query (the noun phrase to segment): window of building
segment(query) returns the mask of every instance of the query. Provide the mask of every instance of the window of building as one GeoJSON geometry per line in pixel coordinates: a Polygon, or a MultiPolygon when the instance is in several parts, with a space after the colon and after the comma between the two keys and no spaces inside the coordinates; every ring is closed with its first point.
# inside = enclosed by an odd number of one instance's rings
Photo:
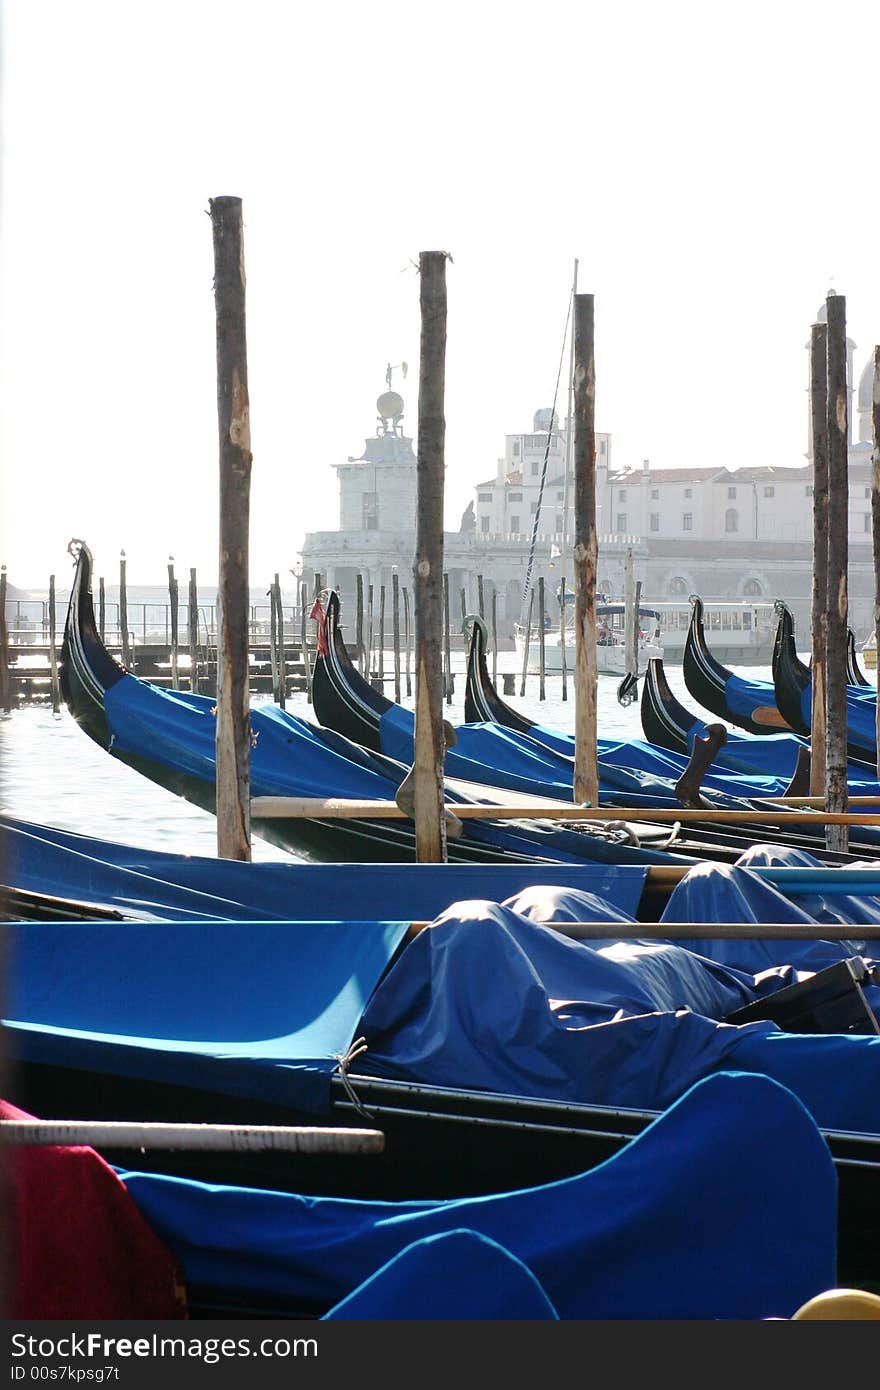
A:
{"type": "Polygon", "coordinates": [[[478,501],[481,503],[491,503],[493,499],[493,492],[484,492],[478,494],[478,501]]]}
{"type": "Polygon", "coordinates": [[[538,475],[540,471],[541,465],[540,460],[534,460],[531,464],[531,471],[532,475],[538,475]]]}
{"type": "MultiPolygon", "coordinates": [[[[761,582],[754,578],[750,578],[743,584],[743,592],[744,596],[761,596],[763,592],[761,582]]],[[[746,614],[743,618],[748,619],[746,626],[750,625],[750,614],[746,614]]]]}
{"type": "Polygon", "coordinates": [[[533,501],[530,505],[530,511],[531,515],[536,515],[538,508],[538,503],[533,501]]]}
{"type": "Polygon", "coordinates": [[[660,528],[660,518],[659,513],[651,513],[649,517],[649,528],[651,532],[659,532],[660,528]]]}
{"type": "Polygon", "coordinates": [[[511,491],[508,495],[508,502],[522,502],[522,492],[518,491],[511,491]]]}
{"type": "Polygon", "coordinates": [[[362,496],[362,518],[364,530],[378,530],[379,524],[379,504],[378,492],[365,492],[362,496]]]}
{"type": "Polygon", "coordinates": [[[870,498],[871,494],[871,488],[866,486],[864,489],[864,494],[865,498],[870,498]]]}
{"type": "Polygon", "coordinates": [[[561,534],[563,530],[563,513],[557,512],[555,516],[555,534],[561,534]]]}
{"type": "Polygon", "coordinates": [[[510,529],[512,534],[520,534],[520,519],[518,515],[511,515],[510,520],[510,529]]]}
{"type": "Polygon", "coordinates": [[[600,456],[605,456],[607,452],[607,441],[601,439],[599,445],[599,450],[600,456]]]}
{"type": "Polygon", "coordinates": [[[564,491],[557,491],[556,496],[556,501],[564,501],[564,491]]]}
{"type": "Polygon", "coordinates": [[[732,499],[736,498],[737,491],[735,486],[728,486],[727,493],[728,499],[732,499]]]}
{"type": "MultiPolygon", "coordinates": [[[[673,595],[687,594],[688,590],[688,586],[684,578],[676,576],[669,581],[669,593],[673,595]]],[[[684,616],[687,621],[688,616],[686,613],[684,616]]]]}
{"type": "Polygon", "coordinates": [[[736,509],[728,509],[725,514],[725,533],[734,533],[738,531],[738,513],[736,509]]]}
{"type": "Polygon", "coordinates": [[[864,513],[864,531],[867,532],[871,531],[871,513],[864,513]]]}
{"type": "Polygon", "coordinates": [[[692,498],[692,488],[686,487],[684,490],[684,498],[692,498]]]}
{"type": "Polygon", "coordinates": [[[693,514],[689,512],[683,514],[682,523],[682,529],[685,531],[689,531],[693,529],[693,514]]]}
{"type": "Polygon", "coordinates": [[[763,494],[765,498],[773,497],[775,494],[775,490],[774,486],[765,486],[763,490],[763,494]]]}
{"type": "Polygon", "coordinates": [[[805,487],[805,496],[812,496],[814,491],[813,485],[807,484],[805,487]]]}
{"type": "Polygon", "coordinates": [[[653,488],[650,492],[650,496],[652,500],[659,500],[660,494],[659,488],[653,488]]]}
{"type": "Polygon", "coordinates": [[[620,488],[618,492],[618,497],[621,502],[626,499],[626,488],[620,488]]]}
{"type": "Polygon", "coordinates": [[[512,452],[512,456],[515,458],[519,457],[521,447],[519,438],[513,441],[512,452]]]}
{"type": "Polygon", "coordinates": [[[616,528],[618,533],[626,533],[627,529],[627,516],[623,513],[618,513],[616,518],[617,522],[616,528]]]}
{"type": "Polygon", "coordinates": [[[481,517],[481,529],[483,533],[488,533],[490,524],[490,518],[485,515],[481,517]]]}

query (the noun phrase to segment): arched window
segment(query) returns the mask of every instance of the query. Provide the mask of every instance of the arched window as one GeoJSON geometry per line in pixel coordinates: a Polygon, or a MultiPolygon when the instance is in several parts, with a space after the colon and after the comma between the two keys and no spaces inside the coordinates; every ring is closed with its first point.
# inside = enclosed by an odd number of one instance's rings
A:
{"type": "Polygon", "coordinates": [[[750,578],[743,584],[743,596],[761,596],[763,593],[763,587],[760,581],[754,578],[750,578]]]}
{"type": "Polygon", "coordinates": [[[736,509],[731,508],[726,511],[725,516],[725,531],[728,533],[734,533],[738,531],[738,513],[736,509]]]}
{"type": "Polygon", "coordinates": [[[668,590],[670,594],[675,596],[689,593],[689,587],[685,579],[679,576],[675,576],[669,582],[668,590]]]}

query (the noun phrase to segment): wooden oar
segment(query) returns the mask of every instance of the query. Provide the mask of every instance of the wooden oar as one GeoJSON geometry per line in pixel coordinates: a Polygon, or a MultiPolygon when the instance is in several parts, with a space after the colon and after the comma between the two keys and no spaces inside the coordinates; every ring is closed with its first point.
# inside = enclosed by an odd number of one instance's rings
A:
{"type": "MultiPolygon", "coordinates": [[[[740,923],[701,922],[697,923],[603,922],[541,922],[534,925],[546,926],[563,935],[575,938],[624,940],[707,939],[788,940],[792,939],[857,941],[880,939],[880,924],[802,923],[767,924],[750,922],[740,923]]],[[[408,935],[413,936],[432,925],[426,921],[413,921],[408,935]]]]}
{"type": "MultiPolygon", "coordinates": [[[[818,810],[732,810],[716,809],[587,807],[541,799],[514,804],[446,803],[446,809],[460,819],[544,819],[586,822],[682,822],[736,824],[791,824],[880,826],[880,814],[825,813],[818,810]]],[[[395,801],[265,796],[251,799],[251,814],[256,818],[369,819],[406,819],[395,801]]]]}
{"type": "Polygon", "coordinates": [[[317,1126],[259,1126],[181,1123],[36,1120],[2,1120],[0,1124],[0,1145],[85,1145],[121,1148],[248,1152],[279,1151],[304,1154],[376,1154],[384,1151],[385,1137],[381,1131],[351,1128],[328,1128],[317,1126]]]}

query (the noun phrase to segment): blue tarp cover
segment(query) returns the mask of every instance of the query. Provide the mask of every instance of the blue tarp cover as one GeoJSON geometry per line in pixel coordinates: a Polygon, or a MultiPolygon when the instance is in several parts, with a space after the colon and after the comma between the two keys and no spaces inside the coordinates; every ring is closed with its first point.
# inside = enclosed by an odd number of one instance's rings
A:
{"type": "MultiPolygon", "coordinates": [[[[361,919],[365,906],[365,882],[369,884],[369,910],[380,919],[430,920],[455,901],[477,896],[501,899],[529,885],[546,882],[547,864],[351,864],[247,863],[145,850],[7,818],[0,818],[0,852],[7,884],[20,889],[109,906],[168,919],[277,919],[306,918],[361,919]]],[[[553,882],[587,890],[627,916],[635,913],[644,888],[647,867],[584,862],[580,864],[561,863],[552,865],[553,882]]]]}
{"type": "Polygon", "coordinates": [[[409,922],[331,922],[302,924],[264,922],[26,923],[5,925],[3,935],[8,963],[5,1004],[10,1046],[19,1058],[205,1088],[319,1110],[328,1107],[328,1077],[353,1040],[366,1001],[407,929],[409,922]]]}
{"type": "MultiPolygon", "coordinates": [[[[464,1229],[498,1244],[530,1270],[561,1319],[713,1319],[789,1317],[808,1297],[835,1285],[837,1182],[830,1154],[808,1113],[790,1091],[763,1077],[723,1073],[693,1087],[675,1105],[609,1160],[585,1173],[536,1188],[455,1200],[390,1203],[305,1196],[221,1186],[123,1170],[121,1177],[149,1223],[181,1259],[187,1283],[333,1308],[414,1243],[464,1229]]],[[[471,1316],[506,1316],[498,1288],[489,1288],[471,1316]]],[[[382,1302],[383,1316],[415,1316],[398,1282],[399,1309],[392,1314],[382,1302]]],[[[449,1293],[439,1287],[437,1309],[448,1306],[449,1293]]]]}
{"type": "MultiPolygon", "coordinates": [[[[876,761],[877,743],[876,731],[877,709],[877,691],[873,688],[847,686],[847,731],[849,743],[863,749],[866,757],[872,761],[876,761]]],[[[801,714],[807,728],[811,728],[812,716],[812,681],[809,681],[801,694],[801,714]]]]}

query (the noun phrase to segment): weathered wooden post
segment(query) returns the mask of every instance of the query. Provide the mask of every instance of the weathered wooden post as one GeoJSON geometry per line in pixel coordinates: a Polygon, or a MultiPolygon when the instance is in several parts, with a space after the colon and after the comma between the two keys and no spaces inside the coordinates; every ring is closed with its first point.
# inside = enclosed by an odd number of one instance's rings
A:
{"type": "Polygon", "coordinates": [[[307,586],[303,582],[300,587],[300,638],[302,658],[305,676],[305,686],[307,703],[311,703],[311,667],[308,648],[307,624],[309,611],[307,586]]]}
{"type": "Polygon", "coordinates": [[[575,298],[573,397],[574,410],[575,626],[575,744],[574,799],[576,803],[596,806],[598,802],[597,724],[597,667],[595,601],[597,555],[595,459],[595,363],[594,298],[592,294],[577,294],[575,298]]]}
{"type": "Polygon", "coordinates": [[[7,590],[8,583],[6,565],[0,566],[0,707],[5,712],[10,712],[12,707],[11,680],[9,662],[9,653],[8,630],[6,618],[7,590]]]}
{"type": "Polygon", "coordinates": [[[269,644],[270,663],[273,698],[274,702],[279,703],[279,680],[277,650],[277,614],[275,592],[276,585],[279,577],[276,573],[267,595],[270,600],[270,621],[269,644]]]}
{"type": "Polygon", "coordinates": [[[409,594],[408,589],[404,585],[403,592],[405,643],[405,689],[407,698],[411,697],[412,692],[411,687],[411,636],[409,594]]]}
{"type": "MultiPolygon", "coordinates": [[[[847,574],[848,566],[848,409],[846,327],[846,302],[844,296],[831,293],[826,298],[827,335],[828,529],[826,676],[825,810],[846,813],[848,801],[847,772],[847,680],[846,657],[848,610],[847,574]]],[[[829,824],[826,828],[826,845],[829,850],[846,851],[848,844],[848,827],[829,824]]]]}
{"type": "Polygon", "coordinates": [[[175,691],[179,690],[179,588],[174,569],[174,557],[170,556],[168,566],[169,599],[170,611],[170,654],[172,687],[175,691]]]}
{"type": "Polygon", "coordinates": [[[464,629],[464,625],[467,614],[467,598],[465,586],[460,586],[460,602],[461,626],[462,632],[464,629]]]}
{"type": "Polygon", "coordinates": [[[521,697],[525,695],[531,635],[532,621],[534,598],[534,589],[530,589],[527,621],[525,631],[520,694],[521,697]]]}
{"type": "Polygon", "coordinates": [[[99,579],[99,633],[102,643],[105,639],[106,602],[105,597],[105,585],[104,578],[102,575],[99,579]]]}
{"type": "Polygon", "coordinates": [[[119,589],[119,616],[122,663],[127,670],[131,665],[131,655],[129,639],[128,621],[126,573],[126,559],[124,549],[120,552],[119,589]]]}
{"type": "MultiPolygon", "coordinates": [[[[872,530],[874,573],[874,622],[875,652],[880,653],[880,345],[876,345],[874,351],[874,362],[872,388],[872,530]]],[[[877,771],[880,780],[880,694],[878,694],[876,727],[878,748],[877,771]]],[[[880,688],[880,659],[874,670],[880,688]]]]}
{"type": "Polygon", "coordinates": [[[539,645],[539,700],[543,701],[546,697],[545,688],[545,589],[544,576],[539,576],[538,583],[538,623],[539,645]]]}
{"type": "Polygon", "coordinates": [[[447,856],[443,770],[445,746],[442,712],[442,617],[445,420],[444,411],[447,298],[446,287],[446,252],[422,252],[419,257],[421,326],[418,420],[416,555],[414,569],[416,673],[415,728],[413,778],[415,810],[416,855],[419,862],[445,862],[447,856]]]}
{"type": "Polygon", "coordinates": [[[250,810],[249,643],[248,639],[250,482],[252,467],[247,368],[244,254],[241,198],[222,197],[209,200],[214,249],[220,487],[219,624],[217,656],[216,801],[219,857],[241,860],[251,860],[250,810]]]}
{"type": "Polygon", "coordinates": [[[279,705],[282,710],[286,708],[287,682],[287,668],[286,661],[284,615],[280,576],[276,572],[274,585],[276,610],[276,625],[277,659],[279,675],[279,705]]]}
{"type": "Polygon", "coordinates": [[[51,702],[53,713],[59,713],[61,708],[61,700],[56,645],[56,598],[55,575],[51,574],[49,580],[49,634],[48,647],[50,667],[51,702]]]}
{"type": "Polygon", "coordinates": [[[564,574],[560,581],[559,599],[560,609],[560,653],[561,675],[561,697],[563,702],[567,702],[567,661],[566,638],[567,615],[566,600],[566,580],[564,574]]]}
{"type": "Polygon", "coordinates": [[[356,647],[358,668],[362,677],[365,673],[366,665],[366,655],[364,643],[364,605],[363,576],[359,571],[356,576],[356,647]]]}
{"type": "Polygon", "coordinates": [[[829,494],[828,466],[827,371],[827,325],[817,322],[811,327],[810,363],[811,448],[813,471],[813,563],[811,609],[812,681],[811,710],[811,742],[813,753],[810,763],[810,793],[816,796],[824,796],[825,786],[827,622],[829,494]]]}
{"type": "Polygon", "coordinates": [[[443,629],[445,674],[444,681],[444,687],[446,703],[451,704],[454,687],[451,666],[450,627],[449,592],[448,574],[444,572],[443,579],[443,629]]]}
{"type": "Polygon", "coordinates": [[[374,589],[373,585],[369,583],[368,590],[367,615],[367,670],[368,678],[372,676],[374,669],[374,589]]]}
{"type": "Polygon", "coordinates": [[[396,565],[392,569],[392,630],[393,652],[394,686],[394,701],[399,704],[401,700],[401,675],[400,642],[399,582],[399,578],[396,565]]]}
{"type": "Polygon", "coordinates": [[[188,639],[190,662],[190,690],[195,693],[200,693],[200,684],[198,668],[198,624],[199,620],[197,578],[196,568],[190,568],[188,595],[188,639]]]}
{"type": "Polygon", "coordinates": [[[379,599],[379,641],[378,664],[378,676],[380,683],[380,688],[384,690],[384,659],[385,637],[385,602],[386,598],[385,585],[381,583],[379,599]]]}
{"type": "Polygon", "coordinates": [[[638,658],[638,627],[637,604],[635,589],[634,569],[632,547],[627,547],[624,562],[624,641],[625,673],[637,678],[639,665],[638,658]]]}
{"type": "Polygon", "coordinates": [[[492,675],[493,685],[497,684],[497,667],[498,647],[497,624],[497,591],[493,585],[491,597],[491,626],[492,648],[492,675]]]}
{"type": "Polygon", "coordinates": [[[484,589],[483,576],[479,574],[477,578],[478,594],[478,611],[481,618],[485,621],[484,589]]]}

